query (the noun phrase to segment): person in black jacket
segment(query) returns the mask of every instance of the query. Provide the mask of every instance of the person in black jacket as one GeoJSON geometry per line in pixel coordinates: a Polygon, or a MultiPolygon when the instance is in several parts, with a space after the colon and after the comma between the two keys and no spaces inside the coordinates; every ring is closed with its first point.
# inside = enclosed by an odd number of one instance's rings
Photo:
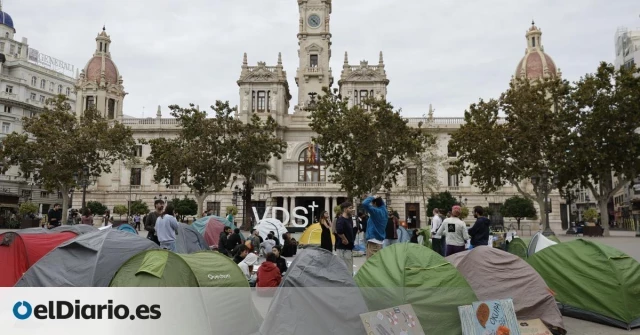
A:
{"type": "Polygon", "coordinates": [[[225,255],[230,256],[229,251],[229,249],[227,249],[228,241],[228,237],[231,233],[231,228],[225,226],[225,227],[221,233],[220,233],[218,245],[217,247],[219,252],[225,255]]]}
{"type": "Polygon", "coordinates": [[[279,269],[282,275],[287,271],[287,262],[285,258],[281,257],[282,246],[275,246],[272,248],[272,252],[276,257],[276,265],[279,269]]]}
{"type": "Polygon", "coordinates": [[[148,231],[147,238],[148,239],[159,245],[160,243],[156,234],[155,227],[156,222],[158,217],[163,214],[164,205],[164,201],[159,199],[154,202],[155,211],[149,213],[146,218],[145,223],[144,221],[145,229],[148,231]]]}
{"type": "Polygon", "coordinates": [[[228,236],[226,247],[227,245],[227,250],[234,250],[235,247],[242,244],[242,239],[240,236],[240,229],[236,228],[234,231],[234,233],[228,236]]]}
{"type": "Polygon", "coordinates": [[[483,216],[484,214],[484,209],[480,206],[474,206],[474,217],[476,218],[476,222],[474,224],[469,230],[468,232],[471,237],[470,243],[473,248],[481,246],[487,246],[489,238],[489,228],[491,223],[489,219],[483,216]]]}

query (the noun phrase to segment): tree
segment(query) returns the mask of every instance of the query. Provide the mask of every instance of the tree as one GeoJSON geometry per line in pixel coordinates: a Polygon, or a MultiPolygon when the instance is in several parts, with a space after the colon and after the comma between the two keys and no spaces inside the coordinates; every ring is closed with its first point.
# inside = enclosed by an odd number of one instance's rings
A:
{"type": "Polygon", "coordinates": [[[133,156],[132,148],[135,144],[131,129],[116,121],[108,121],[93,107],[88,108],[77,117],[73,112],[65,96],[61,95],[48,100],[43,112],[34,117],[23,118],[24,133],[20,134],[14,132],[4,139],[0,151],[0,161],[4,172],[11,166],[19,166],[21,177],[32,178],[48,191],[59,190],[63,197],[63,215],[62,222],[66,222],[69,197],[69,190],[77,186],[73,176],[84,168],[88,168],[90,176],[99,176],[103,173],[110,173],[115,161],[126,160],[133,156]]]}
{"type": "Polygon", "coordinates": [[[450,192],[447,191],[435,194],[432,194],[428,201],[427,208],[427,212],[428,214],[432,213],[435,208],[438,208],[443,215],[450,211],[451,211],[452,207],[459,204],[459,202],[450,192]]]}
{"type": "Polygon", "coordinates": [[[460,219],[462,220],[466,219],[469,215],[470,211],[468,207],[464,206],[461,207],[461,212],[460,219]]]}
{"type": "Polygon", "coordinates": [[[602,62],[594,74],[587,74],[576,83],[576,87],[572,94],[572,111],[578,118],[577,125],[572,133],[569,155],[563,177],[570,181],[576,182],[589,188],[598,204],[605,236],[609,236],[609,219],[607,203],[616,193],[640,175],[640,135],[637,130],[640,125],[640,71],[634,67],[629,68],[623,67],[617,72],[612,65],[602,62]],[[617,179],[617,183],[614,187],[614,175],[617,179]]]}
{"type": "Polygon", "coordinates": [[[201,111],[192,104],[187,108],[182,108],[177,105],[170,105],[171,115],[177,119],[180,125],[180,131],[177,137],[172,139],[164,137],[142,142],[151,145],[151,153],[147,159],[149,165],[153,166],[155,171],[154,178],[157,182],[163,182],[170,184],[178,179],[181,184],[187,185],[194,194],[197,202],[197,211],[198,217],[203,213],[204,202],[207,197],[223,190],[230,182],[237,165],[237,160],[240,155],[238,148],[238,141],[241,130],[241,121],[234,119],[235,107],[230,107],[228,102],[216,101],[215,105],[211,106],[214,113],[213,118],[208,118],[206,111],[201,111]]]}
{"type": "Polygon", "coordinates": [[[536,215],[536,211],[532,199],[516,196],[507,199],[501,208],[501,214],[505,217],[512,217],[516,219],[518,227],[518,230],[520,230],[520,223],[521,219],[534,217],[536,215]]]}
{"type": "MultiPolygon", "coordinates": [[[[422,198],[422,204],[423,208],[428,208],[428,203],[429,195],[434,194],[441,187],[441,183],[438,177],[438,171],[441,164],[445,162],[445,157],[438,152],[438,142],[437,137],[432,134],[427,140],[428,144],[425,149],[424,152],[411,156],[409,160],[410,162],[416,170],[417,183],[417,187],[422,198]]],[[[429,125],[433,123],[433,116],[432,111],[426,116],[427,122],[425,129],[429,129],[429,125]]],[[[432,211],[427,211],[427,216],[431,215],[432,211]]]]}
{"type": "Polygon", "coordinates": [[[588,208],[588,209],[584,211],[582,215],[584,219],[588,222],[593,223],[595,222],[598,216],[598,213],[596,209],[594,208],[588,208]]]}
{"type": "Polygon", "coordinates": [[[97,201],[88,201],[86,205],[93,215],[104,215],[108,208],[101,203],[97,201]]]}
{"type": "Polygon", "coordinates": [[[312,139],[319,147],[323,158],[331,168],[330,180],[340,185],[350,198],[377,193],[383,186],[389,189],[396,183],[398,175],[404,172],[407,166],[408,157],[422,153],[428,143],[429,135],[424,132],[420,123],[417,128],[408,127],[407,120],[402,117],[399,110],[394,110],[392,105],[383,100],[368,99],[365,103],[369,107],[366,109],[358,105],[348,108],[348,100],[337,94],[337,89],[333,93],[325,87],[324,92],[310,114],[310,128],[318,134],[312,139]]]}
{"type": "Polygon", "coordinates": [[[147,204],[141,200],[135,200],[130,203],[130,208],[132,216],[133,215],[143,215],[148,213],[149,209],[147,204]]]}
{"type": "Polygon", "coordinates": [[[171,202],[173,205],[176,212],[178,213],[181,222],[184,216],[194,215],[198,214],[198,205],[195,200],[186,197],[182,199],[174,198],[171,202]]]}
{"type": "Polygon", "coordinates": [[[128,214],[128,207],[124,205],[115,205],[113,211],[114,214],[118,214],[120,219],[121,219],[122,215],[124,215],[128,214]]]}
{"type": "Polygon", "coordinates": [[[268,179],[277,180],[277,176],[270,173],[271,167],[268,162],[273,158],[281,159],[287,147],[287,143],[277,134],[282,130],[275,120],[270,115],[263,121],[258,115],[254,114],[248,123],[241,126],[234,149],[237,153],[234,172],[244,179],[243,209],[244,215],[244,220],[240,229],[249,230],[250,228],[249,220],[251,211],[253,189],[257,176],[264,175],[268,179]]]}
{"type": "MultiPolygon", "coordinates": [[[[471,105],[465,113],[465,124],[453,134],[450,143],[451,149],[458,153],[458,157],[452,168],[460,173],[471,177],[471,181],[484,193],[492,192],[508,184],[514,186],[521,195],[538,203],[542,214],[546,211],[547,198],[554,188],[563,184],[550,185],[554,178],[560,175],[560,171],[565,166],[570,129],[574,126],[574,121],[567,107],[570,101],[570,84],[558,78],[534,80],[518,79],[511,82],[508,90],[502,94],[498,100],[480,101],[471,105]],[[531,189],[523,182],[539,176],[546,176],[547,183],[532,183],[531,189]],[[500,118],[499,114],[505,114],[505,119],[500,118]]],[[[541,214],[541,223],[548,228],[545,216],[541,214]]]]}
{"type": "Polygon", "coordinates": [[[25,202],[20,205],[19,210],[19,214],[23,217],[29,215],[35,215],[37,212],[38,214],[39,206],[31,202],[25,202]]]}

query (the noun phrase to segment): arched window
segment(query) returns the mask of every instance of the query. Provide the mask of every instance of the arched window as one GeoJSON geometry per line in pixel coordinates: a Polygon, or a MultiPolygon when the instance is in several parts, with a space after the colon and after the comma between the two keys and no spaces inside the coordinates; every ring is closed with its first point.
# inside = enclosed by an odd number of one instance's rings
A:
{"type": "Polygon", "coordinates": [[[326,182],[326,165],[322,158],[319,147],[312,144],[309,145],[299,156],[298,168],[299,172],[298,182],[326,182]]]}
{"type": "Polygon", "coordinates": [[[67,87],[66,90],[66,95],[69,96],[70,95],[70,91],[71,92],[69,87],[67,87]]]}
{"type": "Polygon", "coordinates": [[[63,86],[62,85],[58,85],[58,94],[62,94],[63,90],[63,86]]]}
{"type": "Polygon", "coordinates": [[[34,76],[32,77],[31,86],[34,86],[34,88],[37,84],[37,78],[34,76]]]}

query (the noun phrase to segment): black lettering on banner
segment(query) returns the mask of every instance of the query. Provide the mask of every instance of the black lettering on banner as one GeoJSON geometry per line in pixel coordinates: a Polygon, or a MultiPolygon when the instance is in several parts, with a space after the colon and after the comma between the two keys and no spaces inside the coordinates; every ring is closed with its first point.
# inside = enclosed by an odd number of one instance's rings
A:
{"type": "Polygon", "coordinates": [[[108,315],[108,319],[113,319],[113,300],[108,300],[108,311],[107,309],[108,315]]]}
{"type": "Polygon", "coordinates": [[[455,228],[455,224],[447,224],[447,232],[449,233],[453,233],[457,230],[455,228]]]}
{"type": "Polygon", "coordinates": [[[126,319],[129,315],[129,310],[127,306],[123,305],[117,305],[114,309],[114,313],[117,319],[126,319]]]}
{"type": "Polygon", "coordinates": [[[72,317],[73,315],[74,310],[74,306],[70,302],[64,301],[57,301],[56,308],[57,319],[68,319],[72,317]]]}
{"type": "Polygon", "coordinates": [[[82,306],[80,304],[80,300],[75,300],[75,319],[78,320],[81,318],[81,310],[82,306]]]}
{"type": "Polygon", "coordinates": [[[103,305],[102,306],[90,305],[86,305],[82,307],[81,311],[81,315],[83,319],[88,320],[92,320],[96,319],[96,307],[100,308],[103,307],[107,307],[103,305]]]}
{"type": "Polygon", "coordinates": [[[104,318],[103,317],[103,311],[107,309],[109,307],[106,305],[99,305],[98,308],[98,314],[97,318],[100,319],[104,318]]]}
{"type": "Polygon", "coordinates": [[[47,319],[47,315],[48,313],[47,309],[45,305],[38,305],[36,306],[35,306],[33,314],[35,317],[36,318],[42,320],[47,319]]]}
{"type": "Polygon", "coordinates": [[[54,302],[49,300],[48,305],[49,319],[53,320],[56,319],[55,314],[54,302]]]}
{"type": "Polygon", "coordinates": [[[142,319],[144,320],[149,319],[149,314],[148,316],[149,311],[149,307],[145,305],[139,305],[136,310],[136,315],[138,319],[142,319]]]}
{"type": "Polygon", "coordinates": [[[153,320],[156,320],[160,318],[162,314],[161,313],[160,309],[160,305],[152,305],[151,308],[151,317],[149,317],[153,320]]]}

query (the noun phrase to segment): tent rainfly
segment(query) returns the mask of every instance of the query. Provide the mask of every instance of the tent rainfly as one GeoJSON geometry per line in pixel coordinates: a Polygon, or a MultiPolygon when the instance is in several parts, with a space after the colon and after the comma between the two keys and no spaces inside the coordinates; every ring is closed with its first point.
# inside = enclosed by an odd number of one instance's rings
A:
{"type": "Polygon", "coordinates": [[[563,315],[628,329],[640,327],[640,267],[640,263],[631,257],[612,247],[598,243],[581,239],[565,242],[547,248],[529,257],[528,262],[541,276],[555,293],[555,298],[563,315]]]}
{"type": "Polygon", "coordinates": [[[558,243],[546,237],[540,232],[538,232],[538,233],[534,235],[529,243],[528,248],[528,255],[529,257],[535,253],[536,253],[550,246],[555,245],[558,243]]]}
{"type": "Polygon", "coordinates": [[[526,260],[527,259],[528,249],[527,245],[522,238],[516,237],[514,237],[508,245],[507,250],[508,252],[526,260]]]}
{"type": "Polygon", "coordinates": [[[267,219],[260,220],[258,224],[253,228],[258,231],[260,235],[263,239],[266,239],[269,232],[273,231],[276,235],[275,237],[280,241],[280,245],[284,245],[284,240],[282,236],[283,234],[288,232],[286,227],[280,220],[273,218],[265,218],[267,219]]]}
{"type": "Polygon", "coordinates": [[[207,216],[209,217],[202,218],[195,221],[191,226],[193,228],[203,236],[206,242],[207,246],[211,247],[214,249],[218,249],[220,234],[225,228],[227,223],[231,224],[225,219],[221,220],[214,216],[207,216]]]}
{"type": "Polygon", "coordinates": [[[178,253],[187,254],[205,250],[209,250],[209,247],[203,236],[193,226],[183,223],[179,223],[178,233],[176,236],[176,249],[178,253]]]}
{"type": "MultiPolygon", "coordinates": [[[[322,228],[320,223],[315,223],[310,225],[306,228],[301,236],[298,241],[301,247],[304,246],[317,246],[321,245],[321,240],[322,228]]],[[[332,245],[336,244],[335,243],[335,238],[334,234],[331,234],[332,245]]]]}

